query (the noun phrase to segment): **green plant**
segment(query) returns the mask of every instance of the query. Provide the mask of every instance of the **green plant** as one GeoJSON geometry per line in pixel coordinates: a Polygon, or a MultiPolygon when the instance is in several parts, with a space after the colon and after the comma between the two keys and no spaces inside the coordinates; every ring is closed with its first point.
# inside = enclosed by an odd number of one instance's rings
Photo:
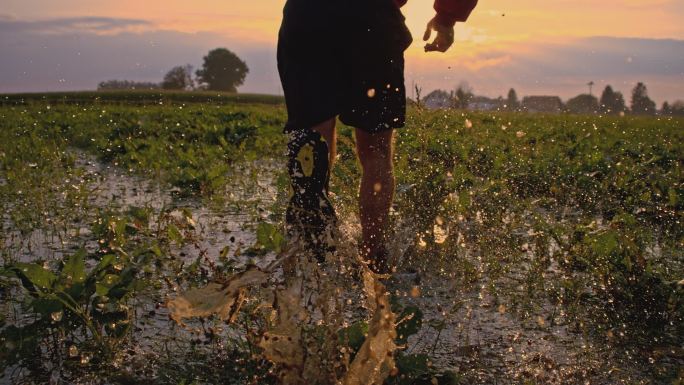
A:
{"type": "Polygon", "coordinates": [[[45,354],[66,357],[88,363],[91,358],[105,359],[111,356],[130,328],[130,313],[126,303],[134,289],[136,270],[134,265],[125,265],[121,255],[105,254],[90,271],[86,272],[86,253],[81,251],[65,259],[55,272],[38,263],[16,263],[5,268],[5,275],[17,276],[28,295],[26,305],[35,316],[32,322],[20,326],[12,325],[3,329],[0,335],[6,349],[2,353],[5,367],[24,361],[39,363],[45,354]],[[59,341],[56,345],[52,343],[55,338],[59,341]]]}

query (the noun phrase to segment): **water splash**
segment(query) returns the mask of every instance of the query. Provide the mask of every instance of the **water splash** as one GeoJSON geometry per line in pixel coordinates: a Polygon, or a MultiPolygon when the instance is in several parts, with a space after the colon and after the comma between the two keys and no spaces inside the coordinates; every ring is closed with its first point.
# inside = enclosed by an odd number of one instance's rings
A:
{"type": "Polygon", "coordinates": [[[201,317],[209,316],[215,314],[226,320],[233,320],[240,308],[244,299],[244,293],[246,288],[263,283],[267,280],[268,274],[255,267],[252,267],[245,271],[232,277],[225,283],[211,283],[205,287],[190,290],[171,300],[167,304],[170,311],[171,318],[181,325],[184,318],[201,317]]]}
{"type": "Polygon", "coordinates": [[[375,300],[374,302],[373,317],[370,323],[368,335],[348,370],[342,382],[346,385],[382,384],[386,378],[395,372],[396,368],[393,355],[397,348],[395,341],[397,336],[396,329],[396,317],[390,309],[389,296],[385,288],[370,271],[366,270],[364,276],[365,289],[367,293],[372,293],[375,300]]]}
{"type": "Polygon", "coordinates": [[[327,254],[327,264],[320,265],[298,247],[295,239],[266,269],[251,267],[222,283],[211,283],[205,287],[190,290],[167,302],[172,318],[180,324],[186,318],[216,315],[225,320],[235,321],[248,288],[262,286],[272,299],[271,310],[264,318],[265,327],[257,342],[263,357],[275,364],[279,379],[285,384],[302,384],[316,382],[350,385],[380,384],[396,370],[394,360],[396,332],[395,324],[396,316],[392,313],[387,291],[376,275],[361,261],[352,242],[339,242],[346,238],[341,234],[335,234],[337,252],[327,254]],[[365,298],[365,307],[370,319],[367,336],[355,356],[347,341],[339,337],[349,318],[360,316],[350,311],[349,306],[360,302],[348,300],[350,296],[365,298]]]}

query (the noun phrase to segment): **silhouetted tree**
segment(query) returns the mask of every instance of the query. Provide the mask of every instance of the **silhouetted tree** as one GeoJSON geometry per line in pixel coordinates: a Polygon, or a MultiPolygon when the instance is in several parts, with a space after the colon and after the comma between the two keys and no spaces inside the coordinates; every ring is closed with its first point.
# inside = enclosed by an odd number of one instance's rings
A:
{"type": "Polygon", "coordinates": [[[625,101],[623,95],[619,92],[615,92],[610,85],[605,87],[600,100],[600,111],[603,113],[617,113],[624,112],[626,109],[625,101]]]}
{"type": "Polygon", "coordinates": [[[672,110],[668,102],[666,101],[664,102],[663,102],[660,113],[663,115],[670,115],[672,114],[672,110]]]}
{"type": "Polygon", "coordinates": [[[467,109],[470,102],[474,95],[472,87],[466,82],[461,82],[455,92],[453,104],[454,108],[463,109],[467,109]]]}
{"type": "Polygon", "coordinates": [[[680,100],[676,100],[671,106],[671,114],[673,115],[684,116],[684,101],[680,100]]]}
{"type": "Polygon", "coordinates": [[[445,91],[441,90],[434,90],[427,95],[421,100],[424,106],[431,109],[446,108],[450,108],[452,105],[452,101],[453,99],[451,95],[445,91]]]}
{"type": "Polygon", "coordinates": [[[506,101],[507,108],[510,110],[515,110],[519,109],[520,105],[517,94],[515,90],[516,89],[511,88],[508,93],[506,101]]]}
{"type": "Polygon", "coordinates": [[[592,95],[588,94],[581,94],[571,99],[566,103],[566,107],[569,112],[577,114],[593,114],[598,112],[599,106],[598,99],[592,95]]]}
{"type": "Polygon", "coordinates": [[[164,77],[162,84],[162,89],[173,90],[191,90],[194,86],[194,82],[192,76],[192,65],[186,65],[184,66],[177,66],[171,69],[164,77]]]}
{"type": "Polygon", "coordinates": [[[640,81],[634,88],[632,92],[632,96],[631,107],[632,113],[637,114],[641,114],[652,115],[656,113],[656,106],[654,101],[649,98],[647,88],[645,84],[640,81]]]}
{"type": "Polygon", "coordinates": [[[204,61],[201,69],[197,70],[196,74],[199,82],[206,86],[207,89],[221,91],[237,92],[237,88],[243,84],[249,70],[245,62],[235,54],[229,50],[224,48],[218,48],[211,51],[204,57],[204,61]]]}

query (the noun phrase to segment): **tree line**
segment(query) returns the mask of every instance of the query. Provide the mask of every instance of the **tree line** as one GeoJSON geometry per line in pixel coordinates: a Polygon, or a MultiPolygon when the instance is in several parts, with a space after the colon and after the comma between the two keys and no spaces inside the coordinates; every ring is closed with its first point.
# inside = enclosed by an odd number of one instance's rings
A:
{"type": "Polygon", "coordinates": [[[98,90],[154,90],[158,89],[186,91],[199,90],[224,91],[233,93],[237,92],[237,88],[242,85],[249,71],[247,64],[234,53],[226,48],[216,48],[204,56],[202,67],[193,73],[193,66],[188,64],[176,66],[167,72],[160,83],[148,82],[140,82],[124,80],[110,80],[99,83],[98,90]]]}
{"type": "MultiPolygon", "coordinates": [[[[655,102],[649,97],[647,87],[643,82],[639,82],[632,90],[631,95],[630,105],[628,106],[622,93],[613,89],[610,85],[606,85],[599,99],[590,93],[576,96],[563,103],[559,97],[541,97],[549,99],[554,99],[558,101],[558,110],[578,114],[620,114],[629,113],[639,115],[673,115],[684,116],[684,101],[678,100],[671,104],[666,101],[659,110],[655,102]]],[[[420,104],[425,103],[442,108],[471,109],[480,109],[483,99],[497,109],[514,111],[523,110],[527,107],[519,99],[516,90],[511,87],[506,98],[500,97],[496,99],[475,96],[472,88],[466,82],[462,82],[455,91],[448,93],[442,90],[436,90],[421,99],[421,89],[416,85],[416,101],[420,104]]]]}
{"type": "MultiPolygon", "coordinates": [[[[660,110],[658,110],[654,101],[649,97],[647,87],[643,82],[638,82],[632,90],[630,107],[628,107],[622,93],[613,89],[611,85],[606,85],[599,99],[591,94],[581,94],[570,99],[565,104],[565,110],[570,113],[587,114],[617,114],[630,113],[638,115],[684,115],[684,101],[678,100],[671,104],[665,100],[660,110]]],[[[506,100],[507,108],[514,110],[520,109],[522,106],[518,100],[515,90],[511,89],[506,100]]]]}

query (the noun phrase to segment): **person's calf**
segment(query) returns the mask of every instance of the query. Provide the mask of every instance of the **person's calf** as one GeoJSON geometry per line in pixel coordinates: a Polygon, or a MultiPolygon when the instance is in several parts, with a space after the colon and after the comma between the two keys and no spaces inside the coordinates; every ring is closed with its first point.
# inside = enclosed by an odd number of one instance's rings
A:
{"type": "Polygon", "coordinates": [[[385,131],[373,134],[357,129],[356,134],[356,140],[357,154],[362,167],[363,173],[359,194],[359,211],[362,228],[362,241],[360,247],[361,258],[369,262],[369,267],[377,273],[386,274],[390,272],[388,261],[389,255],[386,248],[388,217],[394,194],[394,184],[392,152],[393,131],[385,131]]]}
{"type": "Polygon", "coordinates": [[[394,178],[392,174],[385,174],[382,179],[374,178],[370,178],[365,175],[361,185],[359,207],[360,205],[360,216],[363,232],[363,241],[372,252],[383,246],[387,239],[386,235],[389,219],[389,211],[392,203],[394,192],[394,178]]]}

